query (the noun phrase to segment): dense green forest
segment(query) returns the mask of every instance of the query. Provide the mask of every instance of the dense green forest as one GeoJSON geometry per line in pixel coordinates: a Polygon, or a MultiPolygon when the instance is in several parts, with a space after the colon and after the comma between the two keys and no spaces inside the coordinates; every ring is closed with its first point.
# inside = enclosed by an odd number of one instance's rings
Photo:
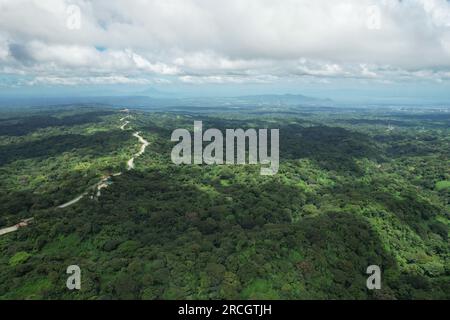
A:
{"type": "Polygon", "coordinates": [[[222,108],[218,110],[193,107],[185,110],[132,110],[129,128],[120,129],[125,112],[104,106],[59,106],[30,109],[26,112],[0,111],[0,229],[12,226],[25,219],[34,218],[33,222],[17,231],[0,236],[0,299],[450,299],[450,252],[449,239],[450,217],[450,114],[448,109],[416,108],[352,108],[336,107],[222,108]],[[170,139],[172,131],[178,128],[192,129],[194,120],[202,120],[205,128],[276,128],[280,130],[280,170],[276,176],[261,176],[257,165],[238,166],[173,165],[169,157],[174,144],[170,139]],[[81,291],[69,291],[66,287],[66,267],[78,264],[82,271],[81,291]],[[382,270],[382,290],[367,290],[366,267],[378,264],[382,270]],[[139,131],[150,143],[144,154],[135,161],[135,170],[126,170],[127,160],[141,148],[133,131],[139,131]],[[91,187],[101,179],[119,172],[124,174],[111,177],[111,184],[96,198],[91,187]],[[57,207],[85,192],[89,195],[65,209],[57,207]]]}

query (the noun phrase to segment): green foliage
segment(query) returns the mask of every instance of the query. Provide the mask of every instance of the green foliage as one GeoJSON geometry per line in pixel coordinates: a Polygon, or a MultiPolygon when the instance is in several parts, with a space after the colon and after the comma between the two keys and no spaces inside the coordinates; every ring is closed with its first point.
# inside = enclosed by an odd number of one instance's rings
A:
{"type": "Polygon", "coordinates": [[[444,181],[440,181],[436,183],[436,189],[439,191],[443,190],[450,189],[450,181],[446,181],[448,180],[444,181]]]}
{"type": "Polygon", "coordinates": [[[9,263],[10,266],[14,267],[21,264],[25,263],[31,256],[29,253],[21,251],[22,252],[17,252],[15,255],[10,258],[9,263]]]}
{"type": "Polygon", "coordinates": [[[16,232],[0,237],[0,299],[432,299],[450,299],[450,272],[448,234],[450,228],[448,190],[450,178],[448,117],[439,117],[424,110],[401,113],[389,110],[374,111],[299,107],[290,109],[253,113],[251,109],[239,110],[239,114],[221,110],[221,114],[207,110],[171,113],[134,113],[133,126],[151,142],[145,154],[136,161],[136,171],[125,171],[125,162],[139,149],[130,131],[118,130],[122,114],[114,110],[64,108],[23,117],[3,115],[0,121],[0,182],[0,226],[12,226],[24,218],[35,217],[33,224],[16,232]],[[226,128],[281,128],[281,165],[279,174],[273,177],[260,176],[258,166],[176,166],[170,163],[170,133],[176,128],[192,128],[193,116],[207,127],[226,128]],[[98,199],[87,197],[64,210],[55,207],[86,191],[102,177],[117,172],[124,174],[112,178],[112,183],[98,199]],[[82,291],[74,293],[65,289],[66,267],[77,263],[82,269],[82,291]],[[366,289],[366,267],[373,264],[381,265],[383,273],[383,289],[375,292],[366,289]],[[387,130],[387,125],[395,125],[395,131],[387,130]]]}

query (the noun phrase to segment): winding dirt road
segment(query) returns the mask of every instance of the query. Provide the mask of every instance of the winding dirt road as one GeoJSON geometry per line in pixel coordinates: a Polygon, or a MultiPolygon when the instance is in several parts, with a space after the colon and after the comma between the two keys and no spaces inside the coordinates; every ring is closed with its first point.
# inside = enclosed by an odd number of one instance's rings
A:
{"type": "Polygon", "coordinates": [[[142,137],[139,132],[137,132],[132,135],[137,138],[141,144],[141,148],[139,152],[134,155],[127,163],[127,167],[129,171],[134,169],[134,160],[144,154],[146,148],[149,144],[149,142],[142,137]]]}
{"type": "MultiPolygon", "coordinates": [[[[141,144],[141,148],[139,152],[134,155],[131,159],[127,161],[127,170],[130,171],[135,168],[134,162],[136,158],[140,157],[144,153],[146,148],[150,143],[142,137],[139,132],[136,132],[132,135],[137,138],[141,144]]],[[[101,190],[106,188],[110,185],[108,183],[112,176],[109,176],[101,179],[99,183],[92,187],[97,190],[96,196],[99,197],[101,196],[101,190]]],[[[61,209],[69,207],[78,202],[86,196],[89,192],[85,192],[85,193],[68,202],[57,207],[61,209]]],[[[124,131],[126,126],[131,122],[125,119],[131,118],[131,115],[128,115],[120,119],[121,122],[125,122],[119,128],[124,131]]],[[[113,175],[114,176],[118,176],[122,174],[121,172],[113,175]]],[[[129,112],[127,109],[125,112],[129,112]]]]}
{"type": "Polygon", "coordinates": [[[17,231],[18,230],[21,228],[28,226],[34,219],[35,218],[31,218],[23,220],[21,222],[11,227],[0,229],[0,236],[17,231]]]}

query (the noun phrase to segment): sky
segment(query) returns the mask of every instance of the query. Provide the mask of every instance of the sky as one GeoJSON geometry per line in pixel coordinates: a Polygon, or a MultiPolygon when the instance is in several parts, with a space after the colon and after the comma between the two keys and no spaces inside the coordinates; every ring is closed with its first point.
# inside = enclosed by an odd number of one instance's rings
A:
{"type": "Polygon", "coordinates": [[[219,0],[0,0],[0,95],[116,95],[161,93],[177,96],[222,96],[273,93],[296,93],[347,101],[407,101],[450,102],[450,1],[443,0],[219,0]]]}

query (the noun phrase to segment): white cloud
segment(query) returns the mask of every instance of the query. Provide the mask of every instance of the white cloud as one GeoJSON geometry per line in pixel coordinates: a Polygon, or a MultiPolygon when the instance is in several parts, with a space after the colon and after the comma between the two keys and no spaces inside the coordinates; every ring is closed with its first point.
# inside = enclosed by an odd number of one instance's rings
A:
{"type": "Polygon", "coordinates": [[[0,0],[0,70],[50,79],[61,79],[91,77],[99,79],[114,74],[127,78],[144,79],[148,77],[175,76],[182,82],[197,83],[234,83],[272,81],[283,77],[358,78],[382,80],[424,78],[446,78],[450,67],[450,3],[445,0],[314,0],[285,0],[281,1],[261,0],[229,0],[225,1],[197,0],[0,0]],[[68,28],[68,5],[80,6],[80,29],[68,28]]]}
{"type": "Polygon", "coordinates": [[[430,18],[433,23],[434,24],[439,27],[450,27],[450,8],[448,2],[445,0],[420,0],[423,6],[425,11],[430,18]]]}
{"type": "Polygon", "coordinates": [[[269,83],[277,80],[277,77],[268,75],[252,76],[243,76],[241,75],[237,76],[229,75],[225,75],[193,76],[188,75],[184,76],[180,76],[179,80],[184,83],[197,84],[203,84],[207,83],[220,84],[232,83],[234,84],[255,83],[269,83]]]}
{"type": "Polygon", "coordinates": [[[117,84],[138,84],[142,85],[155,83],[149,79],[137,78],[130,78],[122,76],[117,76],[83,77],[44,77],[40,76],[35,78],[32,80],[27,82],[28,85],[64,85],[68,86],[81,85],[94,85],[117,84]]]}

